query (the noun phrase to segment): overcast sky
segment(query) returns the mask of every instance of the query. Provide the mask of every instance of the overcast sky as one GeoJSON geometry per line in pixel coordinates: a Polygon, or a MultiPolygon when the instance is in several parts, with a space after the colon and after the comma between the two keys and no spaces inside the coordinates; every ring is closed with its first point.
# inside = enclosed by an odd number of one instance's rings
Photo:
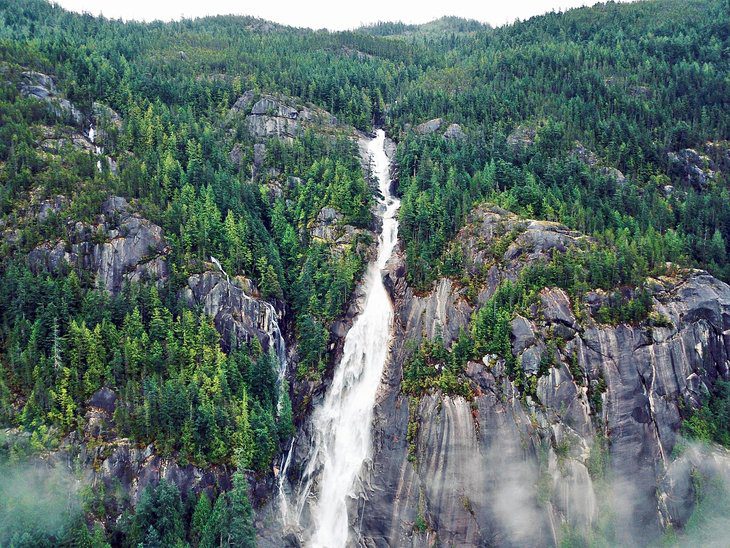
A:
{"type": "Polygon", "coordinates": [[[354,28],[360,25],[380,21],[402,21],[408,23],[424,23],[448,14],[490,23],[495,26],[548,12],[597,3],[591,0],[375,0],[356,1],[336,0],[111,0],[55,0],[59,5],[71,10],[102,14],[108,17],[151,21],[157,19],[167,20],[221,14],[251,15],[293,26],[338,30],[354,28]]]}

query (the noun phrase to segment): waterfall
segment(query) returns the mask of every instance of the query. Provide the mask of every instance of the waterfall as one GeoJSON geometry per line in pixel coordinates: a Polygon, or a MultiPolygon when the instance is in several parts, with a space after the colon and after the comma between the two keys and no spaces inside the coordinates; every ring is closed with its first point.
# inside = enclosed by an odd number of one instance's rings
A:
{"type": "MultiPolygon", "coordinates": [[[[96,131],[92,123],[89,129],[88,134],[88,138],[90,142],[94,145],[95,153],[97,155],[103,154],[103,148],[95,144],[96,131]]],[[[102,166],[101,161],[99,158],[97,161],[97,168],[100,173],[102,170],[102,166]]]]}
{"type": "Polygon", "coordinates": [[[397,225],[396,215],[400,202],[390,193],[389,162],[384,149],[385,133],[379,129],[376,136],[368,145],[368,151],[372,157],[380,191],[378,214],[382,220],[382,231],[380,235],[377,260],[369,265],[363,283],[365,297],[363,309],[346,336],[342,358],[335,370],[331,385],[324,399],[314,411],[311,420],[312,439],[296,501],[296,516],[301,516],[305,506],[309,505],[311,520],[305,541],[313,547],[340,548],[348,542],[348,529],[347,500],[358,491],[358,478],[365,461],[371,457],[372,447],[371,432],[376,393],[389,351],[393,313],[392,303],[382,281],[382,270],[391,256],[397,240],[397,225]]]}

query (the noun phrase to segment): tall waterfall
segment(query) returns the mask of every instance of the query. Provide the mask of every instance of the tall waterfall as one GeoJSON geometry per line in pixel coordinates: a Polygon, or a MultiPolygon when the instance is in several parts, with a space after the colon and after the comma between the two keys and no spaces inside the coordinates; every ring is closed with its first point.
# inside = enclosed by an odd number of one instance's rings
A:
{"type": "Polygon", "coordinates": [[[300,516],[305,505],[310,503],[311,523],[305,539],[313,547],[339,548],[346,545],[348,538],[347,499],[357,491],[359,474],[365,461],[372,455],[371,439],[372,419],[376,393],[389,351],[393,314],[392,304],[383,284],[381,272],[392,253],[397,240],[398,225],[396,215],[400,202],[390,193],[389,161],[385,152],[385,133],[379,129],[375,138],[368,143],[368,151],[372,159],[382,196],[379,200],[378,214],[382,219],[382,231],[380,235],[377,260],[370,264],[363,282],[365,298],[363,309],[346,336],[342,358],[335,370],[331,385],[323,401],[312,414],[312,438],[305,469],[297,498],[297,512],[300,516]],[[315,497],[310,495],[315,485],[319,487],[315,497]]]}

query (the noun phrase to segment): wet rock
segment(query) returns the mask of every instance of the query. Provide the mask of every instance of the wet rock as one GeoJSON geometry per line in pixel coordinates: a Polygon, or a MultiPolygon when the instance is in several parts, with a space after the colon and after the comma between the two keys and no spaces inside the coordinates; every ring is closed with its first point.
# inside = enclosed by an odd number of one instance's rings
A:
{"type": "Polygon", "coordinates": [[[541,403],[552,412],[556,413],[561,423],[571,428],[583,436],[590,437],[594,431],[590,417],[590,409],[584,394],[584,390],[573,377],[564,364],[559,363],[548,371],[548,375],[538,378],[537,395],[541,403]]]}
{"type": "Polygon", "coordinates": [[[244,291],[245,281],[240,279],[230,280],[221,272],[206,271],[199,274],[195,274],[188,278],[187,287],[182,290],[181,296],[189,306],[202,306],[204,312],[213,319],[216,328],[221,335],[221,344],[227,349],[252,341],[254,337],[258,339],[265,351],[271,349],[280,356],[283,351],[283,340],[279,329],[277,312],[271,304],[249,295],[244,291]]]}
{"type": "Polygon", "coordinates": [[[103,147],[108,146],[113,144],[113,136],[122,129],[122,119],[120,115],[110,107],[99,102],[93,102],[92,106],[91,119],[95,132],[94,137],[94,144],[103,147]]]}
{"type": "MultiPolygon", "coordinates": [[[[468,324],[474,308],[462,296],[462,289],[448,279],[438,279],[426,293],[415,293],[405,281],[406,271],[402,253],[396,253],[385,267],[384,282],[395,303],[393,350],[379,389],[374,422],[374,455],[363,479],[364,491],[349,510],[356,517],[360,545],[419,545],[425,539],[413,533],[413,524],[419,514],[443,543],[458,545],[541,545],[553,543],[549,523],[567,522],[583,532],[596,520],[599,506],[587,467],[591,453],[605,434],[609,475],[617,480],[609,488],[620,494],[619,537],[624,545],[634,545],[658,538],[667,519],[681,524],[681,509],[670,509],[669,497],[692,497],[679,483],[671,496],[656,484],[668,466],[681,423],[680,405],[699,406],[701,395],[719,378],[730,379],[730,287],[701,271],[687,271],[679,277],[656,279],[652,290],[655,310],[669,320],[670,327],[653,327],[649,336],[645,325],[598,325],[586,314],[577,319],[568,295],[559,288],[544,288],[538,295],[539,305],[514,318],[511,324],[512,349],[532,379],[550,338],[557,338],[554,364],[536,383],[536,400],[528,396],[522,404],[499,356],[484,356],[484,363],[469,363],[466,372],[476,394],[472,403],[434,391],[419,399],[417,414],[408,411],[409,398],[401,392],[402,366],[423,338],[442,337],[447,347],[468,324]],[[539,451],[547,452],[551,505],[534,506],[535,487],[541,475],[539,451]],[[496,504],[504,489],[524,497],[516,506],[496,504]],[[415,439],[407,434],[415,416],[417,427],[415,439]]],[[[519,220],[504,210],[484,206],[474,211],[457,238],[474,273],[483,273],[485,264],[491,264],[477,303],[484,303],[503,279],[513,279],[523,267],[579,244],[584,237],[555,223],[519,220]],[[496,264],[489,245],[510,234],[514,241],[496,264]]],[[[599,307],[606,294],[596,292],[587,294],[589,308],[592,298],[599,307]]]]}

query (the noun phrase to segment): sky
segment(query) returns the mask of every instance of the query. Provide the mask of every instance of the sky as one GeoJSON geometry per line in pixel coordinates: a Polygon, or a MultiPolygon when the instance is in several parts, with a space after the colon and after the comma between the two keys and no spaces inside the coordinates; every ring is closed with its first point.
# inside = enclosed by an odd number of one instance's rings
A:
{"type": "Polygon", "coordinates": [[[167,20],[224,14],[250,15],[288,25],[318,29],[344,30],[379,21],[401,21],[407,23],[424,23],[446,15],[451,15],[478,20],[496,26],[537,15],[596,3],[592,0],[370,0],[361,1],[327,0],[94,0],[54,0],[60,5],[70,10],[115,18],[151,21],[156,19],[167,20]]]}

